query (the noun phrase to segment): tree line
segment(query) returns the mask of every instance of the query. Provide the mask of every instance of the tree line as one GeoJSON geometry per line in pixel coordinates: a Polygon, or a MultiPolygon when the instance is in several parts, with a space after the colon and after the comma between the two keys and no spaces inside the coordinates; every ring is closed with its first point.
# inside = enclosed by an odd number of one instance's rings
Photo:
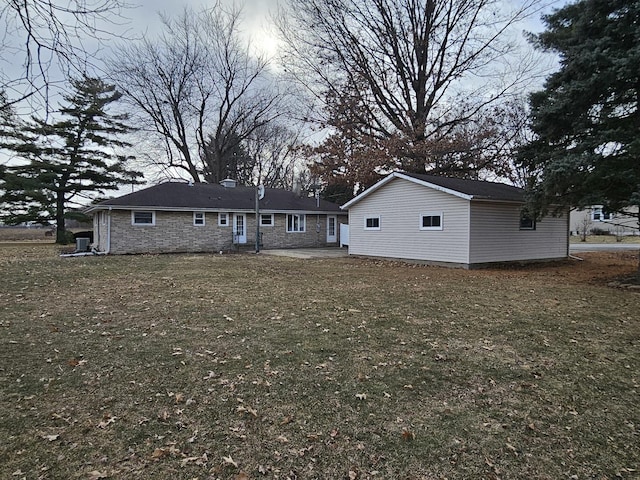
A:
{"type": "MultiPolygon", "coordinates": [[[[393,170],[480,179],[498,179],[527,187],[530,210],[537,215],[551,214],[560,208],[603,205],[611,211],[626,211],[640,203],[639,114],[640,1],[578,0],[542,17],[546,30],[522,42],[521,22],[541,15],[542,0],[511,2],[494,0],[310,0],[280,11],[274,19],[282,44],[279,61],[257,53],[242,34],[242,9],[218,3],[206,10],[185,9],[179,16],[162,17],[163,28],[159,36],[134,39],[121,38],[99,74],[88,74],[90,62],[71,34],[103,40],[102,31],[86,20],[91,13],[109,21],[123,16],[127,6],[118,0],[106,0],[97,5],[85,0],[73,1],[62,22],[37,23],[40,0],[28,0],[0,9],[0,18],[27,38],[23,77],[32,88],[18,92],[16,78],[0,78],[1,147],[12,156],[0,168],[0,196],[4,221],[56,221],[62,239],[64,208],[141,179],[140,171],[153,171],[161,178],[181,177],[196,182],[217,182],[230,176],[243,184],[305,190],[320,185],[325,198],[342,204],[393,170]],[[16,99],[39,95],[47,102],[48,75],[54,58],[68,75],[69,93],[62,97],[65,103],[42,117],[18,118],[16,99]],[[527,96],[539,59],[526,45],[559,57],[559,66],[538,91],[527,96]],[[143,146],[134,160],[131,144],[143,146]]],[[[49,0],[50,13],[58,3],[49,0]]]]}

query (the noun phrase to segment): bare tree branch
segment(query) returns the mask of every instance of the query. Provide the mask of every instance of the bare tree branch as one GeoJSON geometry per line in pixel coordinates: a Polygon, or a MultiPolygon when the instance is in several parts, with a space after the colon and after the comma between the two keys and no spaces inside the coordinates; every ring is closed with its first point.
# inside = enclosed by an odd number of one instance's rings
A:
{"type": "Polygon", "coordinates": [[[4,65],[0,69],[0,89],[8,93],[8,106],[35,97],[48,106],[51,88],[58,83],[63,83],[71,76],[84,74],[93,64],[96,52],[107,40],[114,37],[113,26],[121,26],[126,22],[122,15],[123,11],[131,6],[124,0],[72,0],[65,2],[50,0],[7,0],[5,5],[0,8],[0,22],[4,28],[4,35],[0,40],[1,61],[4,65]],[[93,51],[87,51],[90,43],[93,51]],[[15,67],[21,60],[22,66],[15,67]]]}
{"type": "Polygon", "coordinates": [[[517,24],[537,13],[544,5],[542,0],[526,0],[519,2],[491,0],[308,0],[294,4],[278,18],[278,26],[287,46],[284,58],[288,72],[323,103],[341,98],[347,92],[353,99],[341,102],[344,108],[355,107],[344,114],[349,118],[349,129],[360,130],[357,136],[385,143],[387,156],[396,157],[400,168],[434,169],[433,154],[448,138],[469,130],[468,124],[486,114],[488,107],[518,92],[532,78],[533,64],[529,59],[517,56],[519,46],[524,44],[517,24]]]}
{"type": "Polygon", "coordinates": [[[212,8],[197,12],[186,9],[179,18],[163,18],[165,29],[160,38],[122,46],[111,62],[112,75],[138,112],[146,129],[164,141],[167,148],[166,158],[158,160],[159,166],[176,168],[186,173],[194,181],[219,181],[226,174],[224,157],[255,130],[279,117],[282,113],[284,95],[279,90],[270,75],[267,59],[251,57],[248,44],[242,41],[239,33],[241,14],[239,9],[227,9],[218,3],[212,8]]]}

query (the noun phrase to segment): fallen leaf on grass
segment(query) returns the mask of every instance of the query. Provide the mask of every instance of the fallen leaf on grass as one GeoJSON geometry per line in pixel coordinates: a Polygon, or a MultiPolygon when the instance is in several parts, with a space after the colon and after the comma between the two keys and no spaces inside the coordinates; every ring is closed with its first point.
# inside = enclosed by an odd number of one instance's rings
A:
{"type": "Polygon", "coordinates": [[[226,457],[223,457],[222,459],[225,465],[230,465],[236,468],[238,468],[238,464],[234,461],[230,455],[226,457]]]}
{"type": "Polygon", "coordinates": [[[411,441],[415,439],[415,434],[409,430],[408,429],[404,429],[402,433],[402,439],[407,442],[411,441]]]}
{"type": "Polygon", "coordinates": [[[157,460],[169,454],[168,450],[163,448],[156,448],[153,452],[151,456],[151,458],[157,460]]]}
{"type": "Polygon", "coordinates": [[[101,472],[97,470],[92,470],[94,471],[88,472],[88,479],[91,480],[103,479],[108,478],[108,474],[105,472],[101,472]]]}
{"type": "Polygon", "coordinates": [[[111,416],[110,414],[106,414],[103,418],[98,424],[97,427],[103,429],[116,422],[117,417],[111,416]]]}
{"type": "Polygon", "coordinates": [[[257,410],[254,409],[248,406],[245,406],[241,405],[237,407],[237,412],[240,413],[248,413],[252,415],[253,417],[257,418],[257,410]]]}

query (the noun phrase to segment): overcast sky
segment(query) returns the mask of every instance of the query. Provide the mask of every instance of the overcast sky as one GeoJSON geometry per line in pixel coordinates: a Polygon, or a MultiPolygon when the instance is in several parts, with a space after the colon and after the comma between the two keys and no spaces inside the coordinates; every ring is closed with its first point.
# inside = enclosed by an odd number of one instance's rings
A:
{"type": "MultiPolygon", "coordinates": [[[[215,0],[131,0],[130,3],[138,6],[123,12],[132,19],[130,27],[133,32],[140,33],[146,32],[150,36],[160,31],[162,26],[159,15],[160,12],[170,15],[179,15],[185,7],[197,10],[204,8],[211,8],[219,2],[215,0]]],[[[265,53],[274,54],[276,47],[276,40],[271,32],[272,28],[270,20],[270,15],[276,13],[280,0],[219,0],[225,6],[243,6],[243,30],[257,48],[261,48],[265,53]]]]}

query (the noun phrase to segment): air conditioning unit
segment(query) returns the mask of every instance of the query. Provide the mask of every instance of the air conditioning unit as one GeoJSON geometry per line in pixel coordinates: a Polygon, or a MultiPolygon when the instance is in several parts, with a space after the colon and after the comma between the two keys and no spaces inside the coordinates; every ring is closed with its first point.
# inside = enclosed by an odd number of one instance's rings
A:
{"type": "Polygon", "coordinates": [[[82,237],[78,237],[80,238],[76,238],[76,252],[85,252],[89,251],[90,239],[91,238],[82,237]]]}

